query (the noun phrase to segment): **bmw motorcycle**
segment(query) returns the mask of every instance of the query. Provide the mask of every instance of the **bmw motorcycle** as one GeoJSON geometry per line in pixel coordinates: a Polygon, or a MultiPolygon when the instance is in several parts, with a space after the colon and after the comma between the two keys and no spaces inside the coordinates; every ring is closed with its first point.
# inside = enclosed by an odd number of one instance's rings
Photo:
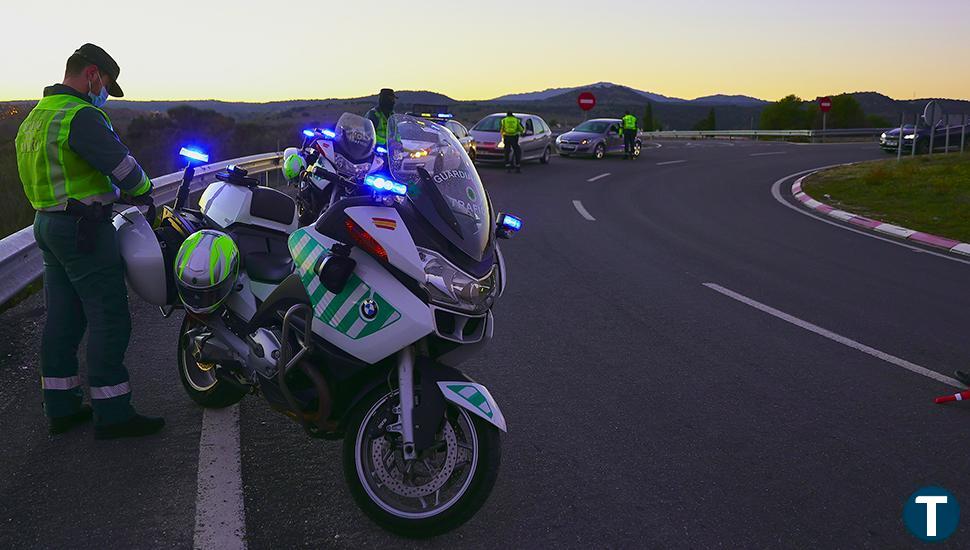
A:
{"type": "MultiPolygon", "coordinates": [[[[300,424],[310,437],[343,441],[343,471],[354,499],[367,516],[386,529],[407,536],[428,537],[452,530],[472,517],[486,500],[497,478],[500,462],[500,432],[507,431],[506,419],[488,389],[462,373],[458,367],[481,350],[494,335],[492,308],[507,286],[506,268],[498,242],[522,228],[520,218],[495,212],[471,160],[455,137],[442,126],[404,114],[389,120],[385,171],[366,175],[361,184],[316,162],[308,171],[343,190],[312,225],[300,227],[295,202],[283,193],[260,185],[242,170],[231,167],[202,193],[199,211],[185,207],[192,168],[188,168],[174,208],[164,207],[155,232],[136,207],[123,211],[115,220],[131,288],[168,314],[180,306],[186,310],[178,343],[178,373],[189,397],[204,407],[228,407],[249,394],[261,396],[273,408],[300,424]],[[238,265],[229,257],[213,257],[212,264],[227,262],[230,283],[207,289],[181,287],[174,253],[198,230],[221,232],[238,245],[238,265]]],[[[374,156],[374,128],[365,118],[345,114],[334,135],[334,145],[351,163],[368,164],[374,156]]]]}

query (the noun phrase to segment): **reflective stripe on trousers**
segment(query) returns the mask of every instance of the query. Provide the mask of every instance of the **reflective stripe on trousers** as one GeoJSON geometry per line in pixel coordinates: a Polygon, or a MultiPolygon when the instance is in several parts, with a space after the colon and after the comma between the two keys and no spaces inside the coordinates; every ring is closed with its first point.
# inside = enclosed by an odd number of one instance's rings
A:
{"type": "Polygon", "coordinates": [[[45,390],[71,390],[80,386],[81,382],[79,376],[72,376],[68,377],[41,377],[42,387],[45,390]]]}
{"type": "Polygon", "coordinates": [[[92,386],[90,389],[91,399],[109,399],[122,396],[131,393],[131,390],[128,382],[124,382],[116,385],[97,387],[92,386]]]}

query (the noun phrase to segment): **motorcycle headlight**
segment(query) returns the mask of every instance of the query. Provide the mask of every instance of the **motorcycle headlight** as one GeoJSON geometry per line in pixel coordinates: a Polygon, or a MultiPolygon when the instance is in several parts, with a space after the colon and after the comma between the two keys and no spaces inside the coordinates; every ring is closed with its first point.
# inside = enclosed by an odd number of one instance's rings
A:
{"type": "Polygon", "coordinates": [[[419,247],[419,258],[424,263],[425,279],[424,288],[429,292],[432,303],[473,313],[483,313],[491,307],[498,288],[498,271],[496,266],[482,279],[474,279],[434,252],[419,247]]]}

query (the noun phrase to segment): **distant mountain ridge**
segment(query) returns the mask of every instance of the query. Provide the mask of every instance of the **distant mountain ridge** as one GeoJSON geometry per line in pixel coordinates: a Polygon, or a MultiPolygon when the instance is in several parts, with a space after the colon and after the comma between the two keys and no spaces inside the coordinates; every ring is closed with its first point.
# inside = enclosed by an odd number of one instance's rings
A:
{"type": "Polygon", "coordinates": [[[760,106],[769,102],[745,95],[729,95],[719,94],[701,97],[690,100],[663,95],[609,82],[599,82],[588,85],[572,87],[551,88],[541,91],[511,94],[504,95],[488,101],[502,102],[544,101],[585,90],[597,91],[595,90],[625,89],[657,103],[717,105],[760,106]]]}

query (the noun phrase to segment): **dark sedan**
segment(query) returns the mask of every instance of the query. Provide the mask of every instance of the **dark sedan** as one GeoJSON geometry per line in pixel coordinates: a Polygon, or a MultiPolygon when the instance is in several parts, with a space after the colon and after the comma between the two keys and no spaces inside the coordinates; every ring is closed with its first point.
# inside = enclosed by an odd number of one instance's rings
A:
{"type": "MultiPolygon", "coordinates": [[[[590,156],[596,159],[601,159],[610,154],[624,154],[624,138],[620,132],[621,124],[621,119],[603,118],[585,121],[570,131],[559,136],[556,141],[557,148],[561,156],[566,157],[574,155],[579,156],[590,156]]],[[[635,143],[633,158],[639,157],[641,150],[641,141],[638,136],[635,143]]]]}
{"type": "MultiPolygon", "coordinates": [[[[951,148],[960,147],[961,139],[970,140],[970,126],[955,125],[947,127],[941,124],[933,131],[933,151],[941,151],[946,148],[947,134],[949,134],[949,144],[951,148]]],[[[911,154],[915,138],[917,154],[929,153],[931,132],[929,127],[921,126],[914,131],[913,125],[905,125],[903,129],[903,140],[902,147],[905,154],[911,154]]],[[[896,128],[885,131],[880,137],[880,147],[888,153],[896,154],[898,149],[900,129],[896,128]]]]}

